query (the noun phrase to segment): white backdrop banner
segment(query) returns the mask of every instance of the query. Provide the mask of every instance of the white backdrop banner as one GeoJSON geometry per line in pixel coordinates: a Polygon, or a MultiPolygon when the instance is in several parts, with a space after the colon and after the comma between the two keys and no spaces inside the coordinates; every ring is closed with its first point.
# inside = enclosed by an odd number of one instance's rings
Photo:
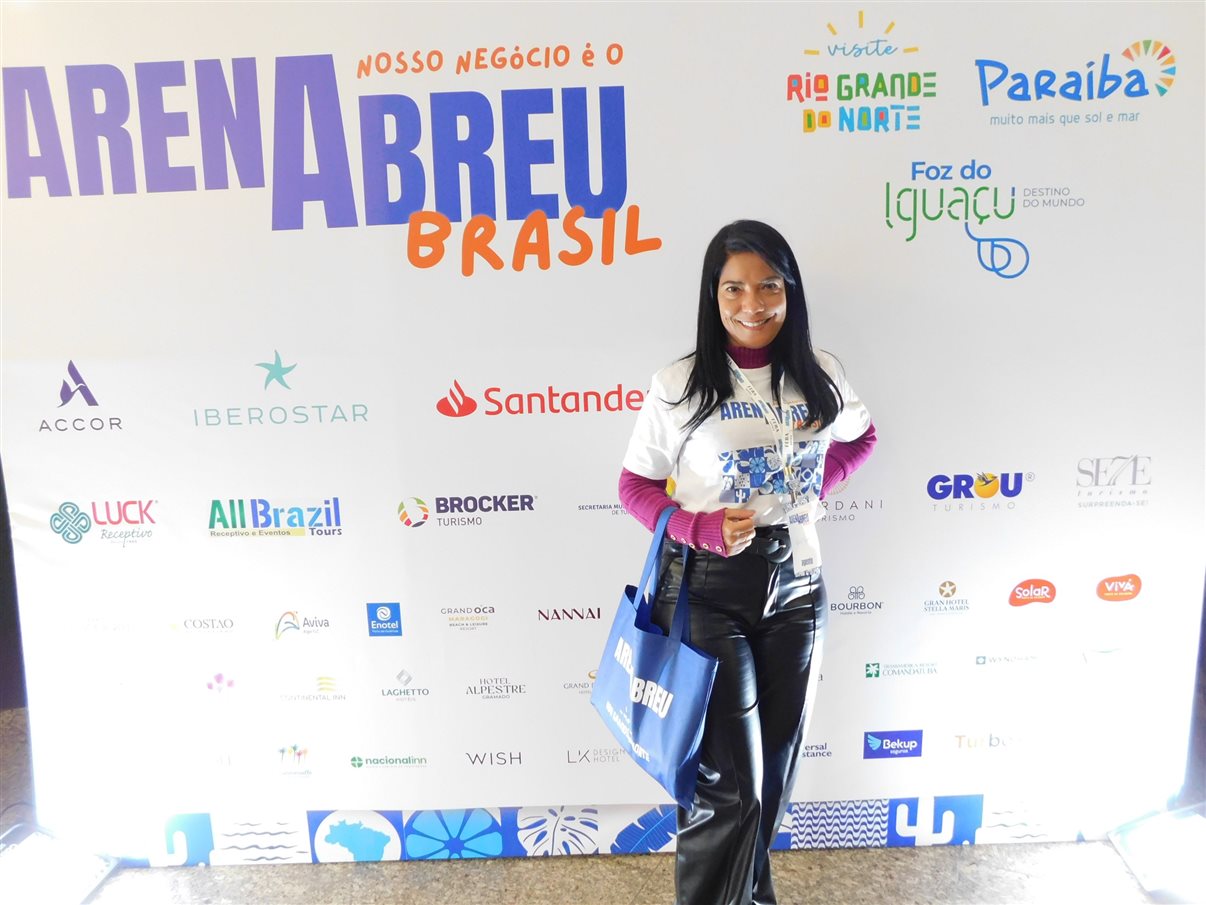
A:
{"type": "Polygon", "coordinates": [[[720,225],[744,216],[770,221],[790,238],[802,265],[817,344],[839,355],[882,437],[871,462],[829,502],[822,534],[832,612],[819,697],[780,847],[949,844],[1095,836],[1174,794],[1183,775],[1204,564],[1202,4],[833,4],[6,4],[3,8],[3,456],[13,523],[40,822],[108,851],[154,863],[256,863],[647,851],[673,846],[674,814],[661,790],[621,756],[588,699],[621,587],[635,578],[649,536],[615,501],[621,457],[653,371],[692,349],[701,252],[720,225]]]}

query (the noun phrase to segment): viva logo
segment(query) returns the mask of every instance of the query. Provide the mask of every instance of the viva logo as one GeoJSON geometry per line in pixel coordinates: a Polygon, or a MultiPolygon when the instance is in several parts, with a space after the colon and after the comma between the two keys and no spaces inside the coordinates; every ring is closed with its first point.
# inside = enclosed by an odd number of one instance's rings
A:
{"type": "Polygon", "coordinates": [[[1141,579],[1135,574],[1129,574],[1104,579],[1098,583],[1096,591],[1098,597],[1103,600],[1112,601],[1129,601],[1138,596],[1142,587],[1141,579]]]}
{"type": "Polygon", "coordinates": [[[1054,601],[1056,594],[1056,589],[1053,583],[1044,579],[1029,579],[1016,585],[1010,594],[1009,602],[1011,606],[1020,607],[1037,602],[1049,603],[1054,601]]]}

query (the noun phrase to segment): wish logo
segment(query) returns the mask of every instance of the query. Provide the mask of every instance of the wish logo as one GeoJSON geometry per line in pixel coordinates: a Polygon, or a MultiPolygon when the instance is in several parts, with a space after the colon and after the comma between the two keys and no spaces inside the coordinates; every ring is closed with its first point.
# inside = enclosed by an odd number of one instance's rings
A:
{"type": "Polygon", "coordinates": [[[293,379],[292,374],[299,366],[296,362],[286,364],[278,350],[274,350],[272,360],[257,362],[253,366],[264,371],[263,392],[282,400],[276,404],[263,403],[255,405],[221,405],[209,407],[193,407],[192,412],[194,426],[200,428],[266,428],[286,426],[305,426],[309,429],[319,426],[345,426],[368,422],[368,405],[360,402],[339,402],[285,401],[294,388],[289,381],[293,379]]]}
{"type": "MultiPolygon", "coordinates": [[[[91,432],[111,430],[122,430],[122,418],[113,416],[103,417],[95,415],[87,417],[79,415],[75,417],[50,417],[42,419],[39,425],[39,433],[52,433],[91,432]]],[[[66,367],[67,378],[62,380],[59,392],[60,401],[57,407],[61,409],[78,400],[82,400],[85,406],[90,408],[99,407],[98,401],[73,360],[69,360],[66,367]]],[[[73,408],[80,409],[76,404],[73,408]]]]}
{"type": "Polygon", "coordinates": [[[208,526],[211,537],[324,537],[337,536],[343,533],[339,496],[322,499],[321,504],[305,506],[299,505],[278,506],[272,501],[262,498],[211,500],[208,526]]]}
{"type": "Polygon", "coordinates": [[[393,636],[400,637],[403,633],[400,614],[400,603],[394,602],[387,603],[367,603],[368,619],[368,632],[371,637],[393,636]]]}
{"type": "Polygon", "coordinates": [[[803,72],[791,71],[786,76],[786,102],[800,112],[801,131],[806,135],[833,129],[836,119],[837,133],[884,134],[922,129],[923,101],[937,96],[937,73],[913,63],[922,47],[907,42],[907,26],[897,33],[897,21],[869,21],[860,8],[855,21],[826,22],[825,44],[804,47],[803,55],[813,66],[803,72]]]}
{"type": "Polygon", "coordinates": [[[415,683],[415,677],[408,669],[402,668],[394,675],[392,683],[380,688],[380,696],[396,701],[413,702],[430,695],[430,688],[415,683]]]}
{"type": "Polygon", "coordinates": [[[303,635],[313,635],[330,629],[330,624],[328,618],[305,615],[301,615],[298,610],[289,610],[282,613],[276,622],[275,631],[275,639],[279,641],[294,634],[303,635]]]}
{"type": "Polygon", "coordinates": [[[921,757],[923,730],[900,730],[896,731],[864,732],[863,759],[877,759],[901,757],[921,757]]]}
{"type": "Polygon", "coordinates": [[[1152,456],[1126,455],[1109,457],[1083,458],[1078,461],[1076,483],[1079,508],[1127,508],[1148,506],[1149,501],[1149,489],[1152,482],[1151,473],[1152,456]]]}
{"type": "Polygon", "coordinates": [[[92,519],[75,503],[69,501],[61,504],[56,512],[51,515],[49,522],[52,531],[57,534],[68,544],[78,544],[91,529],[93,525],[92,519]]]}
{"type": "Polygon", "coordinates": [[[1025,483],[1033,482],[1035,476],[1033,472],[996,473],[981,472],[976,474],[935,474],[928,480],[926,489],[930,498],[938,502],[933,504],[933,511],[962,511],[970,512],[1011,510],[1015,508],[1017,498],[1023,491],[1025,483]]]}
{"type": "Polygon", "coordinates": [[[478,767],[501,767],[522,766],[523,760],[523,751],[501,751],[469,752],[464,752],[470,765],[478,767]]]}
{"type": "MultiPolygon", "coordinates": [[[[539,391],[505,390],[499,386],[488,387],[484,392],[485,406],[481,411],[486,416],[508,415],[583,414],[609,412],[640,411],[645,395],[640,389],[625,389],[621,383],[614,387],[603,390],[559,390],[550,385],[539,391]]],[[[436,401],[436,411],[447,417],[462,418],[479,410],[478,401],[463,390],[458,380],[454,380],[449,393],[436,401]]]]}
{"type": "Polygon", "coordinates": [[[398,507],[399,520],[406,528],[418,528],[429,522],[433,508],[435,513],[435,524],[439,527],[480,527],[495,515],[534,512],[536,496],[532,494],[501,493],[458,496],[444,496],[428,497],[435,504],[430,506],[425,500],[417,497],[406,498],[398,507]]]}
{"type": "Polygon", "coordinates": [[[885,182],[884,219],[888,229],[901,228],[906,243],[917,238],[922,222],[954,222],[962,224],[964,235],[975,243],[978,263],[987,271],[1007,279],[1016,278],[1026,271],[1030,262],[1029,248],[1017,238],[984,235],[982,229],[989,221],[1004,221],[1013,217],[1017,206],[1017,187],[1012,185],[1006,188],[987,184],[993,173],[991,164],[973,158],[965,163],[958,163],[911,160],[907,185],[894,187],[890,180],[885,182]],[[972,230],[972,220],[976,222],[976,232],[972,230]]]}

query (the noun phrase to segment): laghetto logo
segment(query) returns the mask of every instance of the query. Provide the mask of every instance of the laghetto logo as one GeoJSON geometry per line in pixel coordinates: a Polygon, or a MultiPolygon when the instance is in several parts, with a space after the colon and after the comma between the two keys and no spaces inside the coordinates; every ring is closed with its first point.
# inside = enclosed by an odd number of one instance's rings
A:
{"type": "Polygon", "coordinates": [[[1142,587],[1142,582],[1137,574],[1128,574],[1104,579],[1097,584],[1096,594],[1100,599],[1110,601],[1126,601],[1131,600],[1138,596],[1142,587]]]}
{"type": "MultiPolygon", "coordinates": [[[[499,386],[488,387],[483,394],[486,405],[481,410],[486,416],[513,415],[577,414],[609,412],[639,411],[644,401],[644,391],[637,389],[625,389],[621,383],[604,390],[559,390],[550,385],[539,391],[505,391],[499,386]]],[[[436,402],[436,410],[447,417],[460,418],[475,413],[479,408],[477,400],[464,391],[459,382],[454,380],[450,391],[436,402]]]]}
{"type": "MultiPolygon", "coordinates": [[[[947,501],[981,500],[966,506],[968,510],[1002,509],[1002,503],[998,496],[1006,501],[1003,508],[1014,509],[1014,501],[1023,491],[1024,483],[1034,481],[1034,474],[1017,472],[1009,473],[980,472],[975,474],[958,473],[952,474],[935,474],[927,482],[927,493],[931,499],[944,502],[944,511],[963,510],[965,504],[961,502],[952,503],[947,501]]],[[[934,512],[939,510],[939,503],[934,503],[934,512]]]]}
{"type": "Polygon", "coordinates": [[[339,496],[322,499],[320,505],[300,506],[275,506],[272,501],[264,498],[232,499],[212,499],[208,522],[210,535],[216,537],[291,536],[295,537],[339,535],[343,534],[339,496]]]}
{"type": "Polygon", "coordinates": [[[1011,592],[1009,600],[1010,606],[1021,607],[1036,602],[1049,603],[1054,601],[1056,596],[1056,589],[1053,583],[1044,579],[1028,579],[1018,584],[1011,592]]]}
{"type": "Polygon", "coordinates": [[[828,36],[823,47],[805,47],[803,54],[808,61],[828,57],[831,66],[843,70],[853,65],[854,71],[832,72],[828,66],[789,72],[786,77],[786,102],[800,109],[802,132],[807,135],[834,128],[840,133],[871,134],[919,130],[922,125],[922,101],[937,96],[937,72],[914,68],[912,61],[921,49],[917,44],[898,43],[896,20],[868,23],[863,10],[858,10],[856,22],[826,23],[828,36]],[[878,67],[894,62],[898,64],[889,70],[878,67]]]}

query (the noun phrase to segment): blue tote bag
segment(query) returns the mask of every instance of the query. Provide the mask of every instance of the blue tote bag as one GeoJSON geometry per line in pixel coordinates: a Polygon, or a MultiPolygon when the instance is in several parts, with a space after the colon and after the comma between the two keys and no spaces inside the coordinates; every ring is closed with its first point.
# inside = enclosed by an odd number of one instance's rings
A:
{"type": "Polygon", "coordinates": [[[692,808],[705,715],[717,669],[717,659],[690,647],[686,568],[687,546],[683,547],[684,573],[669,635],[651,622],[652,602],[657,597],[656,587],[646,596],[646,589],[656,570],[667,524],[675,507],[669,507],[660,515],[638,587],[626,586],[600,663],[590,701],[624,750],[671,795],[682,808],[692,808]]]}

